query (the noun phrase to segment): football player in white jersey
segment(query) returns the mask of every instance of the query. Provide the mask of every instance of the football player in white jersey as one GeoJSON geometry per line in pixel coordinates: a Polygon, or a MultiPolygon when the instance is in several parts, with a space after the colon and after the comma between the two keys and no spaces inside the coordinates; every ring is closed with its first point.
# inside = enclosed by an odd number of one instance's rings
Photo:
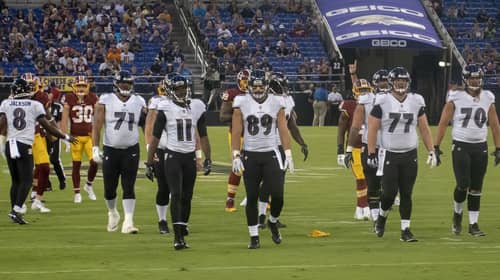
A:
{"type": "Polygon", "coordinates": [[[165,131],[166,135],[164,158],[164,170],[171,196],[170,208],[174,233],[174,250],[181,250],[189,247],[184,238],[188,233],[187,228],[190,216],[192,199],[197,169],[201,169],[201,150],[197,149],[198,136],[197,125],[207,126],[199,120],[204,119],[205,105],[199,100],[189,98],[188,92],[189,82],[185,77],[178,75],[168,79],[166,85],[170,98],[160,102],[157,107],[158,112],[154,123],[153,134],[149,148],[146,175],[152,181],[154,176],[154,155],[165,131]]]}
{"type": "MultiPolygon", "coordinates": [[[[304,155],[304,162],[307,158],[309,153],[307,144],[305,142],[296,123],[297,116],[294,110],[295,103],[292,96],[288,95],[288,80],[281,72],[276,72],[271,75],[269,83],[268,92],[277,96],[282,96],[285,103],[285,115],[287,122],[287,126],[293,139],[301,146],[301,150],[304,155]]],[[[269,190],[261,189],[259,196],[258,208],[259,220],[259,228],[265,228],[266,212],[269,199],[269,190]]],[[[276,134],[277,144],[283,161],[285,160],[283,147],[282,147],[280,138],[278,134],[276,134]]],[[[278,228],[283,228],[287,226],[278,219],[277,224],[278,228]]],[[[283,172],[284,177],[287,172],[283,172]]]]}
{"type": "Polygon", "coordinates": [[[232,169],[235,174],[243,174],[247,196],[246,215],[250,238],[249,249],[256,249],[260,247],[258,227],[258,212],[257,205],[262,182],[262,189],[268,190],[271,197],[271,213],[267,224],[271,232],[273,243],[280,244],[282,240],[277,224],[283,205],[284,182],[282,176],[275,176],[288,168],[293,172],[293,162],[284,108],[285,108],[284,99],[280,96],[271,95],[267,93],[267,81],[263,70],[252,71],[249,81],[249,94],[237,96],[233,102],[232,135],[233,164],[232,169]],[[285,160],[283,163],[276,141],[276,133],[279,133],[285,156],[285,160]],[[239,137],[243,134],[243,148],[240,147],[241,143],[239,137]]]}
{"type": "Polygon", "coordinates": [[[77,142],[76,139],[63,133],[49,122],[45,116],[46,112],[44,107],[40,102],[30,99],[36,93],[26,80],[22,78],[17,78],[11,86],[11,98],[4,100],[0,106],[0,152],[6,157],[11,177],[11,182],[10,198],[12,210],[8,215],[13,222],[20,224],[27,224],[22,215],[26,212],[24,204],[33,180],[33,170],[34,164],[32,152],[32,146],[34,139],[36,121],[50,133],[55,136],[71,142],[77,142]]]}
{"type": "Polygon", "coordinates": [[[375,226],[375,231],[378,237],[383,236],[388,215],[395,198],[399,190],[401,200],[399,210],[401,218],[401,241],[408,242],[417,242],[410,229],[410,222],[412,207],[412,193],[418,170],[417,153],[418,142],[417,125],[423,141],[429,153],[427,162],[432,168],[440,164],[439,155],[434,150],[430,130],[425,112],[425,101],[421,95],[410,92],[411,77],[404,67],[396,67],[390,71],[388,79],[392,89],[390,93],[376,96],[373,108],[368,119],[368,153],[367,164],[373,168],[378,167],[377,173],[382,176],[382,190],[380,211],[375,226]],[[379,139],[379,147],[378,158],[376,152],[378,137],[379,139]]]}
{"type": "MultiPolygon", "coordinates": [[[[164,165],[164,158],[167,141],[166,139],[167,135],[163,130],[154,159],[155,176],[157,179],[158,190],[156,196],[156,208],[159,220],[158,225],[160,234],[165,234],[170,232],[167,221],[167,211],[170,198],[170,192],[167,181],[164,165]]],[[[158,110],[157,111],[158,104],[162,101],[168,99],[172,92],[166,93],[170,90],[168,85],[171,84],[171,79],[181,74],[177,73],[170,73],[161,81],[157,89],[158,94],[150,98],[148,105],[148,111],[146,119],[145,129],[146,149],[149,150],[149,145],[152,141],[154,124],[158,110]]],[[[202,150],[205,155],[205,159],[203,163],[204,175],[208,175],[211,171],[211,150],[206,127],[206,119],[204,114],[202,114],[198,122],[197,128],[200,138],[200,142],[202,150]]],[[[205,108],[200,106],[195,106],[196,109],[205,108]]],[[[196,105],[199,105],[199,100],[195,101],[196,105]]],[[[187,90],[191,90],[189,86],[187,90]]]]}
{"type": "Polygon", "coordinates": [[[95,108],[92,136],[93,144],[93,160],[98,163],[102,162],[102,167],[106,205],[108,209],[108,222],[107,229],[109,233],[117,230],[120,217],[116,207],[117,188],[120,177],[123,191],[123,200],[124,218],[121,233],[134,234],[139,230],[134,226],[133,219],[135,204],[135,184],[140,155],[139,142],[139,127],[144,121],[145,102],[143,98],[133,93],[133,78],[129,71],[120,71],[115,74],[113,83],[114,93],[102,94],[95,108]],[[99,149],[101,131],[104,124],[103,154],[99,149]]]}
{"type": "Polygon", "coordinates": [[[488,159],[487,130],[488,123],[491,129],[496,150],[493,154],[495,158],[495,167],[500,161],[500,128],[495,106],[495,97],[492,92],[482,89],[483,73],[479,65],[471,64],[465,67],[463,71],[463,81],[466,88],[449,91],[446,104],[443,109],[436,136],[436,151],[440,154],[440,145],[446,132],[447,126],[451,120],[453,124],[452,133],[452,150],[453,170],[455,175],[456,185],[454,192],[454,210],[452,228],[452,232],[457,235],[461,233],[464,203],[467,198],[468,206],[469,224],[468,231],[472,236],[485,236],[484,232],[479,229],[478,222],[483,181],[487,168],[488,159]]]}

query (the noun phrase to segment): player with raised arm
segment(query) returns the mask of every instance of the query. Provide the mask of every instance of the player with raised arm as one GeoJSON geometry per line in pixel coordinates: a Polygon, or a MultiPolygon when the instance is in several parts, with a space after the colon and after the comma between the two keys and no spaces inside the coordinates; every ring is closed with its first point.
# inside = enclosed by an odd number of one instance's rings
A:
{"type": "Polygon", "coordinates": [[[146,104],[143,98],[133,93],[134,80],[130,72],[122,70],[116,73],[113,79],[113,85],[114,93],[102,94],[95,107],[93,128],[92,132],[93,148],[92,159],[98,163],[102,162],[102,168],[104,184],[105,201],[108,211],[108,217],[107,232],[113,232],[117,230],[120,217],[116,207],[116,202],[118,182],[121,176],[121,184],[123,191],[123,198],[122,202],[125,215],[121,230],[124,234],[135,234],[140,230],[134,225],[133,218],[135,207],[135,183],[138,170],[140,154],[139,143],[139,131],[138,127],[144,124],[146,104]],[[101,155],[100,144],[100,134],[104,124],[103,152],[101,155]]]}
{"type": "Polygon", "coordinates": [[[86,76],[75,76],[73,84],[73,92],[66,94],[64,103],[61,126],[62,131],[68,132],[79,140],[77,144],[73,144],[70,146],[72,159],[72,177],[74,196],[74,203],[82,203],[82,198],[80,191],[80,171],[83,153],[85,153],[89,161],[89,166],[87,174],[87,181],[84,188],[88,195],[90,200],[96,200],[92,185],[98,169],[97,163],[93,160],[92,149],[92,126],[94,110],[98,98],[95,93],[90,92],[90,85],[86,76]]]}
{"type": "Polygon", "coordinates": [[[60,130],[53,126],[45,116],[47,112],[41,103],[32,99],[36,91],[24,75],[15,80],[11,87],[11,94],[12,98],[4,100],[0,106],[0,152],[6,157],[11,177],[10,202],[12,207],[8,216],[14,222],[22,225],[27,223],[22,216],[27,211],[23,206],[28,194],[33,178],[33,165],[32,144],[35,136],[35,126],[39,124],[54,136],[68,140],[66,141],[76,142],[77,140],[67,135],[63,134],[60,130]]]}
{"type": "Polygon", "coordinates": [[[487,126],[490,126],[496,150],[493,154],[495,158],[495,167],[500,161],[500,128],[495,105],[495,96],[491,91],[482,89],[483,81],[483,73],[480,66],[475,64],[468,64],[463,71],[463,81],[466,88],[449,91],[446,103],[443,109],[438,127],[435,144],[435,150],[440,154],[440,145],[445,135],[448,124],[452,121],[452,153],[453,167],[456,183],[453,200],[454,206],[452,232],[457,235],[461,233],[464,203],[467,198],[469,221],[468,232],[473,236],[485,236],[484,232],[480,230],[478,222],[483,182],[488,163],[487,126]]]}
{"type": "Polygon", "coordinates": [[[401,220],[401,241],[408,242],[413,242],[417,241],[410,229],[410,221],[412,210],[412,197],[413,187],[417,176],[418,166],[417,150],[418,142],[417,125],[422,139],[428,151],[427,164],[434,167],[440,164],[439,155],[434,150],[431,134],[425,111],[425,101],[421,95],[410,92],[411,77],[407,70],[402,67],[396,67],[390,71],[388,78],[391,88],[391,93],[376,96],[373,108],[368,119],[368,130],[367,141],[368,151],[367,164],[373,168],[377,168],[377,174],[382,176],[382,188],[380,212],[375,225],[375,231],[378,237],[383,237],[385,230],[385,226],[388,215],[399,190],[401,200],[399,209],[401,220]],[[377,139],[379,139],[379,148],[377,156],[377,139]]]}
{"type": "MultiPolygon", "coordinates": [[[[222,99],[223,102],[221,106],[220,113],[220,121],[224,123],[229,123],[229,131],[228,135],[229,145],[231,148],[232,138],[232,123],[233,109],[232,104],[235,97],[239,95],[246,94],[248,90],[248,80],[250,76],[250,70],[245,70],[240,71],[237,75],[237,87],[229,89],[223,92],[222,99]]],[[[238,209],[235,208],[234,202],[238,187],[240,184],[241,178],[241,174],[235,174],[234,172],[230,171],[227,188],[227,196],[225,210],[227,212],[234,212],[238,209]]]]}

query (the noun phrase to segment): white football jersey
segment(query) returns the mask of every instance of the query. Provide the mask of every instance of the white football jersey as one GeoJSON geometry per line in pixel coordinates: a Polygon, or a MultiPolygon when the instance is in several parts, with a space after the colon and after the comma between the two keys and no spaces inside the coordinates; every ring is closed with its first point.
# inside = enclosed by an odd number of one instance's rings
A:
{"type": "Polygon", "coordinates": [[[392,94],[378,95],[376,97],[374,105],[379,105],[382,111],[381,125],[380,130],[380,146],[388,151],[400,153],[410,151],[418,147],[418,137],[416,129],[420,112],[425,108],[425,101],[421,95],[413,93],[408,93],[405,99],[401,102],[395,98],[392,94]]]}
{"type": "Polygon", "coordinates": [[[190,100],[190,104],[189,108],[182,107],[176,104],[171,99],[167,99],[160,102],[157,107],[158,113],[163,113],[166,118],[166,126],[164,129],[167,135],[166,140],[166,148],[172,151],[183,153],[187,153],[194,152],[196,148],[196,136],[195,132],[197,128],[197,123],[202,114],[206,111],[205,105],[202,101],[195,99],[190,100]]]}
{"type": "Polygon", "coordinates": [[[46,113],[42,104],[37,101],[29,99],[5,99],[0,106],[0,112],[5,114],[7,121],[7,140],[14,139],[20,142],[28,145],[32,145],[34,138],[36,121],[40,116],[44,116],[46,113]]]}
{"type": "MultiPolygon", "coordinates": [[[[376,94],[372,93],[369,93],[358,96],[357,103],[360,105],[364,106],[365,115],[364,118],[363,124],[360,133],[362,136],[362,143],[366,144],[368,143],[367,139],[368,129],[368,118],[373,107],[375,100],[376,94]]],[[[380,142],[380,130],[377,136],[377,146],[379,146],[380,142]]],[[[378,93],[381,94],[383,93],[378,93]]]]}
{"type": "Polygon", "coordinates": [[[453,118],[452,139],[463,142],[472,143],[479,143],[487,141],[487,130],[488,112],[491,105],[495,103],[495,96],[490,90],[482,90],[477,97],[473,97],[465,91],[461,90],[449,91],[447,101],[454,103],[455,109],[453,118]]]}
{"type": "MultiPolygon", "coordinates": [[[[292,96],[287,95],[283,95],[282,97],[284,100],[285,106],[284,110],[285,112],[285,116],[287,121],[290,119],[291,115],[292,112],[295,106],[295,104],[292,96]]],[[[281,145],[281,141],[280,136],[278,131],[276,134],[277,144],[278,146],[281,145]]]]}
{"type": "MultiPolygon", "coordinates": [[[[158,104],[162,101],[168,99],[168,97],[163,95],[156,95],[152,97],[151,97],[148,102],[148,109],[151,110],[157,110],[158,104]]],[[[161,149],[166,149],[167,145],[167,135],[165,129],[162,133],[158,146],[161,149]]]]}
{"type": "Polygon", "coordinates": [[[127,101],[123,102],[113,93],[101,95],[97,104],[103,104],[105,107],[105,128],[103,145],[119,149],[125,149],[138,143],[139,139],[138,123],[143,109],[146,105],[145,101],[141,96],[135,95],[131,95],[127,101]]]}
{"type": "Polygon", "coordinates": [[[240,95],[235,98],[233,104],[233,108],[238,108],[241,110],[243,121],[243,150],[255,152],[267,152],[275,150],[277,147],[277,143],[276,138],[278,137],[277,124],[277,117],[280,110],[286,107],[284,99],[282,96],[269,95],[263,103],[259,103],[249,94],[245,95],[240,95]]]}

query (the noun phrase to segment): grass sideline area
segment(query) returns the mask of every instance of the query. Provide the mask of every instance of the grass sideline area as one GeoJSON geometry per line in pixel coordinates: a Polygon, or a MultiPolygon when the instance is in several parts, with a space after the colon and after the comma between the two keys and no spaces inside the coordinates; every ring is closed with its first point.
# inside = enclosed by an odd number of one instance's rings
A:
{"type": "MultiPolygon", "coordinates": [[[[31,224],[25,226],[13,225],[8,218],[10,177],[4,159],[0,160],[0,280],[21,279],[197,279],[385,279],[495,279],[500,272],[500,188],[500,169],[495,169],[491,156],[484,185],[479,224],[487,236],[480,239],[467,235],[468,215],[464,215],[464,233],[458,237],[451,234],[453,188],[455,184],[451,165],[450,130],[441,148],[445,153],[441,167],[432,170],[425,164],[426,152],[422,146],[419,151],[419,173],[414,190],[412,230],[420,242],[414,243],[400,242],[400,222],[397,208],[390,214],[384,238],[378,238],[371,231],[372,222],[354,221],[355,197],[355,182],[351,171],[338,168],[336,164],[336,127],[302,127],[301,131],[310,149],[309,161],[303,162],[299,147],[294,143],[295,174],[287,174],[285,193],[285,205],[281,219],[289,227],[282,229],[283,243],[275,246],[268,229],[261,231],[261,248],[257,250],[245,249],[249,240],[244,210],[241,206],[236,213],[224,213],[227,177],[230,162],[226,127],[209,127],[215,171],[209,176],[199,175],[196,183],[190,226],[190,235],[185,238],[193,248],[181,251],[173,251],[173,235],[158,235],[155,205],[156,184],[145,179],[141,168],[136,185],[137,200],[135,222],[140,231],[137,235],[106,232],[107,212],[103,199],[103,179],[98,175],[94,187],[98,200],[93,202],[82,192],[83,201],[79,206],[73,203],[69,153],[62,152],[67,176],[67,190],[59,191],[56,176],[50,175],[55,191],[46,194],[47,205],[53,212],[46,214],[35,213],[29,209],[26,218],[31,224]],[[314,229],[330,232],[331,236],[324,238],[312,238],[307,235],[314,229]]],[[[244,195],[243,183],[237,196],[238,205],[244,195]]],[[[141,164],[146,158],[142,144],[141,164]]],[[[494,148],[490,139],[490,152],[494,148]]],[[[121,201],[117,207],[122,211],[121,201]]],[[[82,175],[87,176],[84,168],[82,175]]]]}

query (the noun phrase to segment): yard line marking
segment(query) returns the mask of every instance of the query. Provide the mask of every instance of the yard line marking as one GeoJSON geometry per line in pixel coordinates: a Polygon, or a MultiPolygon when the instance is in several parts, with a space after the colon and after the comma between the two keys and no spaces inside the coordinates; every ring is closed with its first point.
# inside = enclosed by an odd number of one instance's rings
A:
{"type": "MultiPolygon", "coordinates": [[[[267,265],[245,266],[218,266],[199,267],[195,266],[185,268],[189,271],[222,271],[249,270],[280,270],[313,269],[345,268],[360,267],[397,267],[420,266],[443,266],[479,264],[489,264],[493,265],[500,264],[500,261],[451,261],[449,262],[415,262],[393,263],[353,264],[317,264],[307,265],[302,264],[286,265],[267,265]]],[[[115,268],[114,269],[106,268],[53,270],[20,271],[0,271],[0,275],[23,275],[46,274],[69,273],[77,273],[110,272],[114,272],[118,271],[123,272],[141,272],[164,271],[179,271],[182,267],[160,267],[142,268],[115,268]]]]}

